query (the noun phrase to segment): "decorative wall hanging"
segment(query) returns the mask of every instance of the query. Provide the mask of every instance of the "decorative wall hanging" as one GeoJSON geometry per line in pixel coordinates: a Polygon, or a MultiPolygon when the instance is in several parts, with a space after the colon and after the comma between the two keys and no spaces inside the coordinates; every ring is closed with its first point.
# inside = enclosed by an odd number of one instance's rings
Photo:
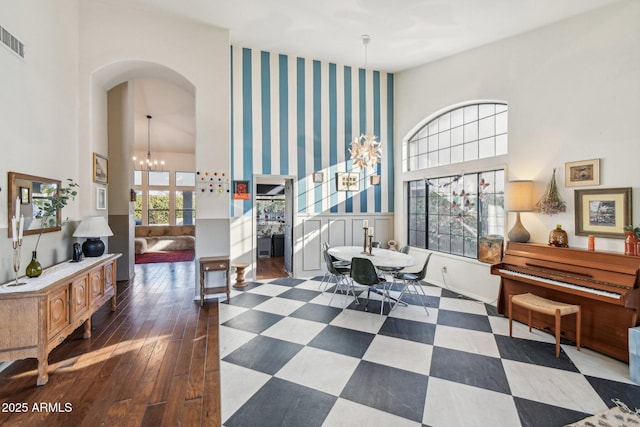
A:
{"type": "Polygon", "coordinates": [[[249,185],[249,181],[233,181],[233,200],[249,200],[250,198],[249,185]]]}
{"type": "Polygon", "coordinates": [[[93,153],[93,181],[97,183],[104,184],[108,184],[108,159],[105,157],[96,153],[93,153]]]}
{"type": "Polygon", "coordinates": [[[359,173],[339,172],[336,175],[336,191],[359,191],[359,173]]]}
{"type": "Polygon", "coordinates": [[[575,190],[575,234],[585,236],[591,235],[599,237],[624,239],[625,235],[624,230],[625,225],[630,224],[632,219],[631,188],[598,189],[590,190],[575,190]]]}
{"type": "Polygon", "coordinates": [[[96,209],[100,210],[104,210],[106,209],[107,199],[106,192],[106,188],[102,187],[98,187],[96,191],[96,209]]]}
{"type": "Polygon", "coordinates": [[[374,175],[370,176],[370,184],[373,185],[380,185],[381,183],[381,176],[377,175],[374,175]]]}
{"type": "Polygon", "coordinates": [[[600,185],[600,159],[593,159],[591,160],[573,162],[569,162],[565,163],[565,186],[570,187],[581,186],[600,185]]]}
{"type": "Polygon", "coordinates": [[[547,215],[552,215],[566,211],[566,203],[562,199],[559,193],[556,182],[555,175],[556,171],[554,167],[550,183],[542,198],[537,202],[536,207],[537,211],[547,215]]]}
{"type": "Polygon", "coordinates": [[[313,175],[313,182],[316,183],[322,183],[323,181],[324,174],[321,172],[314,172],[313,175]]]}
{"type": "Polygon", "coordinates": [[[206,171],[196,171],[196,186],[199,193],[215,193],[219,194],[224,193],[230,193],[230,181],[226,173],[216,171],[212,172],[206,171]]]}

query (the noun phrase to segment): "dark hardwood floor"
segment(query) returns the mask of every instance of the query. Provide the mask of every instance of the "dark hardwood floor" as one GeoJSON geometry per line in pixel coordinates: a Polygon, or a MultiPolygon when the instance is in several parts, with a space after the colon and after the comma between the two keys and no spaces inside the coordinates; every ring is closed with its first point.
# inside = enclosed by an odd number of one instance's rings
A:
{"type": "Polygon", "coordinates": [[[111,313],[108,303],[92,317],[92,338],[82,339],[82,326],[49,355],[49,384],[36,387],[37,365],[34,358],[17,361],[0,373],[0,424],[10,426],[215,426],[221,425],[218,331],[218,305],[214,302],[205,303],[203,308],[194,300],[194,262],[136,265],[136,277],[132,282],[118,282],[117,310],[111,313]]]}
{"type": "Polygon", "coordinates": [[[288,273],[284,269],[284,257],[270,257],[268,258],[257,258],[257,264],[256,279],[259,280],[264,279],[275,278],[288,277],[288,273]]]}

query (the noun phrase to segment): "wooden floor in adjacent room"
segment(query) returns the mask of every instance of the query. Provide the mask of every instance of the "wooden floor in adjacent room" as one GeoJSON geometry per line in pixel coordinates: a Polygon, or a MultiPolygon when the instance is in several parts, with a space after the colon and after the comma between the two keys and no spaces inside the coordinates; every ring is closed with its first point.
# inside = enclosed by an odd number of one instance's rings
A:
{"type": "Polygon", "coordinates": [[[218,304],[212,301],[201,307],[194,299],[194,262],[135,265],[136,277],[132,282],[118,282],[117,310],[111,313],[108,303],[93,315],[92,322],[92,338],[83,340],[81,326],[49,355],[49,381],[45,386],[36,387],[37,365],[35,358],[17,361],[0,373],[0,425],[49,426],[220,426],[220,375],[218,337],[218,304]]]}
{"type": "Polygon", "coordinates": [[[259,280],[263,279],[276,278],[288,277],[288,273],[284,270],[284,257],[266,257],[264,258],[257,258],[257,264],[256,279],[259,280]]]}

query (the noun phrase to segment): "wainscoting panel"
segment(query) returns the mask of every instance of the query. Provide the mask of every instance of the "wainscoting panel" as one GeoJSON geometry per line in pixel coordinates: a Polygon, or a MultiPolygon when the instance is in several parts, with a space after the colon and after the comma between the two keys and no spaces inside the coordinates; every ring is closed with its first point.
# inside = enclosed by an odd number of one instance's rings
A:
{"type": "Polygon", "coordinates": [[[303,271],[317,270],[321,269],[321,260],[322,256],[321,245],[321,239],[322,221],[318,219],[307,219],[303,221],[302,227],[303,235],[302,241],[304,246],[303,251],[303,271]]]}
{"type": "Polygon", "coordinates": [[[374,240],[379,241],[386,247],[386,243],[393,238],[393,214],[363,215],[316,215],[310,216],[298,215],[295,220],[296,226],[294,230],[295,251],[294,262],[294,277],[310,277],[323,274],[325,268],[323,263],[321,245],[323,241],[327,241],[331,246],[363,246],[363,220],[368,220],[370,226],[374,226],[374,240]]]}
{"type": "Polygon", "coordinates": [[[328,221],[329,225],[328,230],[328,242],[330,246],[346,246],[346,232],[347,222],[345,218],[340,219],[329,219],[328,221]]]}
{"type": "Polygon", "coordinates": [[[373,220],[374,233],[374,241],[380,241],[383,248],[388,248],[387,242],[392,239],[393,233],[391,233],[392,226],[389,219],[385,218],[377,218],[373,220]]]}

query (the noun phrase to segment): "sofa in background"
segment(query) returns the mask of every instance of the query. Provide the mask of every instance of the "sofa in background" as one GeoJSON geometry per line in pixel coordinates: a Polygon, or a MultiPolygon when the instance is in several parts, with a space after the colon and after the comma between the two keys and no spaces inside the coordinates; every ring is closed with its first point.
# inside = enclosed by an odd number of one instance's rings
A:
{"type": "Polygon", "coordinates": [[[134,242],[136,254],[142,254],[146,252],[181,250],[191,250],[195,249],[195,226],[191,225],[171,226],[160,225],[162,226],[135,226],[135,235],[134,242]]]}

